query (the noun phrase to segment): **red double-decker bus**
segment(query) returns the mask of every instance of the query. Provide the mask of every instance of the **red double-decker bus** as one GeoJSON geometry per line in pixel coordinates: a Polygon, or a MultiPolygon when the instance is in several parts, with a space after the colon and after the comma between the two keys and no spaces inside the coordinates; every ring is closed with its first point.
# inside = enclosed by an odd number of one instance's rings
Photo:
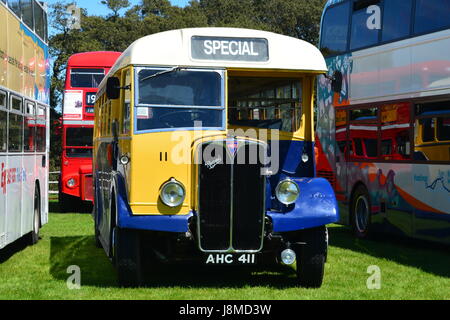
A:
{"type": "Polygon", "coordinates": [[[100,51],[75,54],[70,57],[67,64],[63,109],[62,130],[62,145],[61,172],[59,182],[59,200],[62,211],[75,211],[83,201],[93,201],[92,182],[92,146],[94,119],[94,107],[98,86],[104,77],[109,71],[121,53],[117,52],[110,52],[100,51]]]}

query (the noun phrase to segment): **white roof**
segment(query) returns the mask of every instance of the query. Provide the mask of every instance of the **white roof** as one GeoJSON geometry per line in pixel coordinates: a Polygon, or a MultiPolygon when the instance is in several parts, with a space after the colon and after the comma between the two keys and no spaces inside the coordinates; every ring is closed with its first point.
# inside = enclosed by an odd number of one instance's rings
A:
{"type": "MultiPolygon", "coordinates": [[[[154,34],[138,39],[127,48],[116,62],[110,74],[129,65],[164,66],[180,66],[252,69],[291,70],[311,71],[320,73],[328,71],[322,54],[316,47],[305,41],[269,32],[255,30],[234,28],[193,28],[175,30],[154,34]],[[192,37],[200,37],[223,40],[229,37],[231,41],[236,38],[266,39],[268,44],[268,58],[264,61],[228,61],[217,59],[192,59],[192,37]]],[[[236,42],[232,49],[237,50],[236,42]]],[[[225,48],[227,53],[231,47],[225,48]]]]}

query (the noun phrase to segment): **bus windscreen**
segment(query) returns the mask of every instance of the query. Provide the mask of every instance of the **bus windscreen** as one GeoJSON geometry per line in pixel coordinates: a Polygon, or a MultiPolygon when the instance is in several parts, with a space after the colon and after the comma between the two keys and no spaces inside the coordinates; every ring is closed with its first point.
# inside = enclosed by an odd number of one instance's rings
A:
{"type": "Polygon", "coordinates": [[[188,106],[211,107],[218,107],[222,105],[221,75],[217,72],[174,70],[173,72],[161,73],[161,70],[144,69],[139,72],[139,104],[152,105],[165,105],[188,106]]]}

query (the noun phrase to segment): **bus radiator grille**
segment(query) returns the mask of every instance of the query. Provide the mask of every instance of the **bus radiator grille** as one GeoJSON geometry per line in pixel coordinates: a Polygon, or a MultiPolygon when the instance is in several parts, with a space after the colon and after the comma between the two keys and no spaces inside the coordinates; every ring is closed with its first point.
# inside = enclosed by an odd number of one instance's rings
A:
{"type": "Polygon", "coordinates": [[[212,159],[200,162],[198,173],[198,184],[199,206],[198,210],[199,224],[198,232],[200,249],[206,251],[259,251],[262,246],[265,209],[265,178],[261,173],[262,166],[259,162],[255,164],[249,163],[249,151],[257,145],[253,142],[241,141],[234,155],[228,151],[227,146],[228,141],[215,141],[202,144],[199,149],[204,156],[206,147],[211,151],[211,144],[217,144],[214,149],[216,152],[212,154],[212,159]],[[241,165],[241,159],[246,159],[241,165]]]}

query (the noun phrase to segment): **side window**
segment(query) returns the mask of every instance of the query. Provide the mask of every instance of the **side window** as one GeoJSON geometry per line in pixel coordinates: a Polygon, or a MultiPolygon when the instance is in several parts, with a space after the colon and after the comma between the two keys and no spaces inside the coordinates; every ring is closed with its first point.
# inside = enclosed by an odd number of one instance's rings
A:
{"type": "Polygon", "coordinates": [[[34,28],[33,10],[33,6],[32,4],[33,0],[20,0],[20,4],[22,17],[24,23],[33,30],[34,28]]]}
{"type": "Polygon", "coordinates": [[[36,123],[36,119],[35,104],[27,101],[25,107],[25,114],[24,137],[24,151],[27,152],[34,152],[35,150],[35,143],[36,123]]]}
{"type": "Polygon", "coordinates": [[[22,99],[12,96],[11,97],[11,111],[8,115],[9,120],[8,133],[8,152],[22,152],[23,138],[23,115],[20,113],[22,109],[22,99]]]}
{"type": "Polygon", "coordinates": [[[23,105],[22,99],[14,96],[11,96],[11,106],[10,104],[11,110],[16,111],[21,113],[22,111],[22,103],[23,105]]]}
{"type": "MultiPolygon", "coordinates": [[[[123,90],[122,112],[121,117],[121,133],[124,134],[129,134],[130,132],[130,123],[131,113],[130,109],[131,105],[131,91],[129,90],[123,90]]],[[[129,69],[123,72],[122,76],[123,86],[126,86],[131,85],[131,80],[130,71],[129,69]]]]}
{"type": "Polygon", "coordinates": [[[7,150],[7,111],[0,108],[0,152],[6,152],[7,150]]]}
{"type": "Polygon", "coordinates": [[[326,56],[337,54],[339,54],[347,50],[348,27],[349,23],[350,2],[348,2],[329,8],[325,13],[322,24],[321,47],[322,53],[326,56]]]}
{"type": "Polygon", "coordinates": [[[389,1],[384,1],[383,25],[382,38],[383,41],[390,41],[408,36],[410,34],[411,20],[413,4],[413,0],[391,0],[389,1]]]}
{"type": "Polygon", "coordinates": [[[380,0],[366,0],[353,3],[353,10],[351,26],[351,30],[350,49],[352,50],[369,46],[374,45],[378,43],[381,26],[381,21],[376,20],[382,18],[375,16],[379,13],[369,10],[371,6],[374,6],[380,10],[380,0]],[[376,23],[380,23],[379,27],[376,23]]]}
{"type": "Polygon", "coordinates": [[[416,0],[416,9],[414,32],[417,34],[432,32],[450,26],[450,22],[449,18],[450,14],[450,0],[416,0]]]}
{"type": "Polygon", "coordinates": [[[0,107],[6,108],[7,107],[6,105],[7,97],[5,92],[1,91],[0,92],[0,107]]]}
{"type": "Polygon", "coordinates": [[[11,10],[20,18],[21,18],[20,1],[21,0],[8,0],[8,5],[11,10]]]}
{"type": "Polygon", "coordinates": [[[38,35],[43,39],[46,41],[45,36],[45,29],[46,29],[44,17],[44,11],[37,3],[37,1],[33,1],[34,16],[35,22],[35,30],[38,35]]]}
{"type": "Polygon", "coordinates": [[[0,91],[0,152],[6,152],[7,150],[7,96],[5,92],[0,91]]]}
{"type": "Polygon", "coordinates": [[[439,142],[440,141],[450,141],[450,117],[446,117],[448,118],[442,118],[438,119],[437,134],[439,142]]]}
{"type": "Polygon", "coordinates": [[[411,105],[407,103],[399,103],[397,104],[385,105],[381,107],[381,154],[385,160],[411,160],[411,144],[410,140],[411,128],[411,105]]]}
{"type": "Polygon", "coordinates": [[[45,152],[46,150],[46,110],[44,106],[38,106],[37,112],[36,131],[36,151],[39,152],[45,152]]]}
{"type": "Polygon", "coordinates": [[[436,127],[434,118],[426,118],[428,119],[424,119],[420,120],[420,125],[422,129],[422,141],[425,142],[431,142],[435,141],[435,127],[436,127]]]}
{"type": "Polygon", "coordinates": [[[414,159],[424,161],[435,161],[446,162],[450,161],[450,149],[449,145],[450,137],[450,101],[446,101],[445,102],[431,103],[416,106],[415,148],[414,153],[414,159]]]}

